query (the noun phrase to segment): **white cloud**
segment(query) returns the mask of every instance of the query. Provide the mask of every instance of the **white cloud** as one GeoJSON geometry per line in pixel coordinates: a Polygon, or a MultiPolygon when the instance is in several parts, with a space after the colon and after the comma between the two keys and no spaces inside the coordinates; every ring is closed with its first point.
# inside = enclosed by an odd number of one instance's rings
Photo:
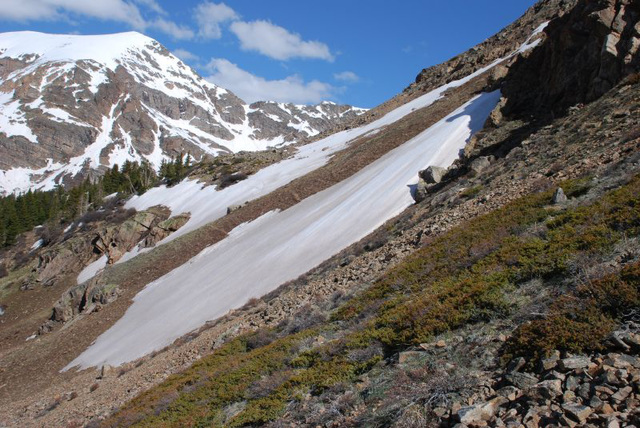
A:
{"type": "Polygon", "coordinates": [[[18,21],[52,19],[58,19],[59,17],[56,6],[48,4],[44,4],[41,0],[4,0],[0,5],[0,19],[18,21]]]}
{"type": "Polygon", "coordinates": [[[354,83],[359,81],[359,76],[355,73],[351,71],[343,71],[345,72],[336,73],[333,75],[336,80],[349,83],[354,83]]]}
{"type": "Polygon", "coordinates": [[[207,80],[219,86],[232,91],[241,98],[250,103],[263,100],[301,104],[314,104],[332,98],[337,89],[330,84],[314,80],[306,83],[299,75],[289,76],[281,80],[269,80],[252,74],[225,59],[212,59],[206,68],[212,73],[207,80]]]}
{"type": "Polygon", "coordinates": [[[145,7],[150,10],[160,15],[167,15],[167,12],[154,0],[134,0],[134,2],[140,5],[145,7]]]}
{"type": "Polygon", "coordinates": [[[197,6],[194,11],[194,16],[199,28],[199,36],[206,39],[218,39],[221,37],[222,33],[220,26],[222,23],[238,19],[239,17],[235,11],[224,3],[217,4],[206,1],[197,6]]]}
{"type": "Polygon", "coordinates": [[[97,1],[75,0],[3,0],[0,4],[0,19],[20,21],[41,20],[57,20],[62,19],[68,14],[75,14],[103,20],[108,20],[128,23],[136,29],[142,29],[147,25],[138,8],[133,4],[120,0],[103,0],[97,1]]]}
{"type": "Polygon", "coordinates": [[[249,22],[237,21],[232,23],[230,29],[239,39],[243,50],[255,51],[272,58],[280,60],[287,60],[294,57],[305,58],[316,58],[331,61],[335,60],[329,48],[326,44],[316,41],[303,41],[300,35],[290,32],[284,28],[263,20],[249,22]]]}
{"type": "Polygon", "coordinates": [[[164,33],[169,35],[175,39],[181,40],[192,39],[194,36],[194,32],[190,28],[183,26],[178,25],[174,22],[166,20],[163,18],[158,18],[150,23],[150,27],[154,28],[164,33]]]}
{"type": "Polygon", "coordinates": [[[181,48],[179,48],[172,51],[172,52],[175,56],[184,61],[195,61],[199,60],[199,56],[191,52],[181,48]]]}
{"type": "Polygon", "coordinates": [[[0,0],[0,20],[18,21],[22,22],[29,21],[55,21],[68,19],[72,16],[82,16],[101,20],[121,22],[127,24],[137,30],[143,31],[149,27],[165,33],[177,39],[184,39],[193,38],[194,34],[192,30],[161,17],[149,20],[145,19],[137,5],[141,5],[156,15],[165,15],[166,13],[155,0],[133,0],[134,2],[122,0],[0,0]]]}

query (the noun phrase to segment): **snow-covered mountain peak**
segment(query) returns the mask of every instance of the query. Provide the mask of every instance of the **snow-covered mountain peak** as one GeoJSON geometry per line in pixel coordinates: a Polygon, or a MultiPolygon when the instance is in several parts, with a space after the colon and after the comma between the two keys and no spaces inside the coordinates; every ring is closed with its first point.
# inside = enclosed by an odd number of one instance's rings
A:
{"type": "Polygon", "coordinates": [[[57,35],[26,31],[0,34],[0,193],[25,190],[32,187],[50,188],[62,180],[129,160],[133,161],[146,159],[158,168],[162,160],[182,152],[189,153],[197,159],[207,155],[245,150],[258,150],[289,143],[314,135],[333,127],[337,121],[353,118],[366,110],[332,104],[312,106],[281,105],[277,103],[255,103],[250,107],[232,93],[205,80],[155,40],[137,32],[102,35],[57,35]]]}
{"type": "MultiPolygon", "coordinates": [[[[74,64],[90,74],[93,82],[102,82],[107,71],[116,72],[120,65],[140,83],[163,92],[172,97],[187,97],[191,91],[201,94],[198,98],[202,98],[204,89],[216,89],[217,87],[203,79],[154,39],[137,32],[129,32],[101,35],[61,35],[25,31],[0,34],[0,58],[10,58],[25,62],[27,66],[8,76],[7,80],[16,80],[35,71],[38,67],[74,64]]],[[[227,91],[220,91],[221,96],[227,91]]]]}
{"type": "Polygon", "coordinates": [[[51,34],[29,31],[0,33],[0,49],[2,56],[20,59],[38,56],[34,60],[40,63],[63,61],[73,61],[90,60],[98,62],[112,69],[116,68],[119,61],[126,57],[129,52],[142,50],[147,47],[159,46],[158,42],[138,32],[128,32],[104,35],[77,35],[51,34]]]}

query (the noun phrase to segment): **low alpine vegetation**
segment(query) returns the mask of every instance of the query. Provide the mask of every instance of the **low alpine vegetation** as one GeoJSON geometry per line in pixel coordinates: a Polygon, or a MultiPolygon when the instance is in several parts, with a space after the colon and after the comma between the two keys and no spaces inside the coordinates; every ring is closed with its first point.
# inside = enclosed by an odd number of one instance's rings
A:
{"type": "MultiPolygon", "coordinates": [[[[640,262],[632,261],[611,272],[594,273],[585,283],[569,280],[578,262],[610,253],[617,244],[640,235],[640,176],[616,190],[562,207],[550,204],[554,189],[529,195],[489,214],[474,219],[432,240],[369,287],[332,312],[329,318],[317,316],[293,329],[286,323],[275,329],[263,330],[236,338],[183,373],[171,377],[158,387],[144,393],[105,422],[104,426],[251,426],[276,420],[286,414],[299,423],[306,423],[315,416],[294,411],[304,406],[311,412],[314,402],[320,402],[341,414],[347,414],[360,404],[374,402],[386,406],[383,396],[360,394],[352,386],[365,373],[383,371],[396,354],[413,345],[432,341],[435,336],[473,324],[511,316],[518,308],[510,296],[525,284],[536,281],[556,299],[548,308],[548,316],[523,322],[504,348],[506,356],[524,356],[533,361],[556,349],[574,352],[597,349],[603,338],[640,305],[640,262]]],[[[443,399],[446,388],[436,380],[437,368],[427,368],[417,374],[430,389],[423,401],[443,399]]],[[[589,179],[561,183],[566,194],[576,202],[590,191],[589,179]]],[[[407,408],[400,416],[408,420],[423,420],[425,415],[407,408]]],[[[392,382],[399,394],[409,394],[399,382],[392,382]]]]}

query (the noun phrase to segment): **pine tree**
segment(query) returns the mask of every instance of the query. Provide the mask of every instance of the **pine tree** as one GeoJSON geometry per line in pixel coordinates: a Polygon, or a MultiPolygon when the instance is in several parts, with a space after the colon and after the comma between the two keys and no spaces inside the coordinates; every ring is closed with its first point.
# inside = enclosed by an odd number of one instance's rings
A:
{"type": "Polygon", "coordinates": [[[181,152],[176,158],[174,164],[174,182],[178,182],[183,178],[184,164],[183,153],[181,152]]]}
{"type": "Polygon", "coordinates": [[[6,234],[5,245],[11,245],[15,243],[16,238],[21,232],[21,225],[16,208],[16,200],[11,195],[7,201],[6,209],[4,213],[4,217],[6,218],[6,228],[5,232],[6,234]]]}

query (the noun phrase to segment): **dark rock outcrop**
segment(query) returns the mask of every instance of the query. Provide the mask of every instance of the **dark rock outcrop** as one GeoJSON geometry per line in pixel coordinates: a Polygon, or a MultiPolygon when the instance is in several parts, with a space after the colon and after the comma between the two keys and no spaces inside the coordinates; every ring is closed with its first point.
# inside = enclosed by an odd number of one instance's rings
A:
{"type": "Polygon", "coordinates": [[[568,107],[593,101],[615,86],[623,77],[640,70],[640,57],[637,52],[640,47],[640,0],[593,0],[579,2],[571,12],[551,22],[545,30],[547,40],[527,55],[518,59],[510,68],[503,91],[507,102],[502,112],[511,116],[528,116],[533,115],[551,118],[566,114],[568,107]]]}
{"type": "Polygon", "coordinates": [[[145,248],[152,247],[154,246],[163,239],[183,226],[190,218],[190,214],[185,213],[170,218],[160,222],[155,226],[151,228],[147,236],[141,246],[145,248]]]}
{"type": "MultiPolygon", "coordinates": [[[[121,224],[104,229],[98,233],[96,238],[93,243],[97,251],[106,255],[108,264],[112,264],[119,260],[125,253],[133,248],[144,239],[153,233],[160,234],[159,229],[164,230],[168,235],[171,225],[167,225],[167,230],[159,226],[166,221],[168,216],[167,210],[159,209],[154,209],[137,213],[130,219],[121,224]]],[[[176,230],[180,226],[174,225],[176,230]]]]}
{"type": "MultiPolygon", "coordinates": [[[[531,34],[534,29],[544,22],[555,18],[567,12],[576,4],[577,0],[545,0],[537,3],[528,10],[522,17],[499,33],[493,36],[466,52],[453,58],[446,62],[422,70],[415,79],[415,83],[405,90],[412,91],[417,90],[426,91],[458,79],[463,78],[498,59],[506,56],[515,51],[531,34]]],[[[491,80],[499,80],[506,72],[505,68],[500,67],[494,71],[495,75],[491,80]]]]}

